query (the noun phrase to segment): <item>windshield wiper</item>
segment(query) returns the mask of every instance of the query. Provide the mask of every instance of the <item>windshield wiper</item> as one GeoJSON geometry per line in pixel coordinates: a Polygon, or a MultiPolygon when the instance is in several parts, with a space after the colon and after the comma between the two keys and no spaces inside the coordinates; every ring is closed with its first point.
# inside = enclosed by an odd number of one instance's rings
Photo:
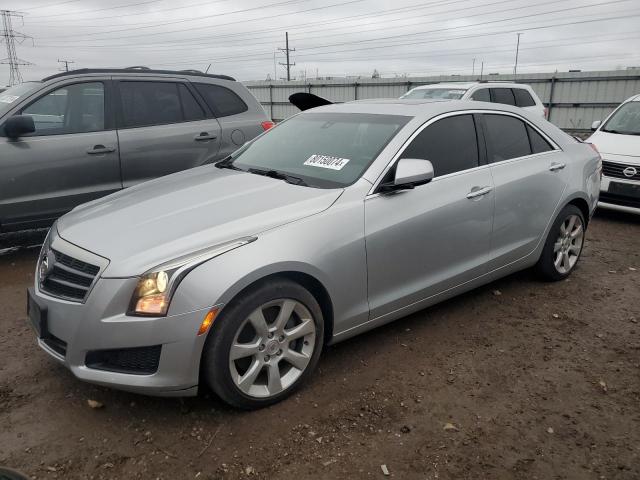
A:
{"type": "Polygon", "coordinates": [[[640,135],[640,132],[623,131],[612,129],[602,129],[601,131],[608,133],[618,134],[625,135],[640,135]]]}
{"type": "Polygon", "coordinates": [[[234,160],[236,160],[231,156],[229,156],[224,159],[220,161],[215,163],[216,168],[225,168],[235,170],[243,170],[233,165],[234,160]]]}
{"type": "Polygon", "coordinates": [[[284,180],[288,183],[296,185],[305,186],[309,185],[302,179],[298,177],[294,176],[272,169],[267,169],[249,168],[247,171],[250,173],[266,176],[271,178],[284,180]]]}

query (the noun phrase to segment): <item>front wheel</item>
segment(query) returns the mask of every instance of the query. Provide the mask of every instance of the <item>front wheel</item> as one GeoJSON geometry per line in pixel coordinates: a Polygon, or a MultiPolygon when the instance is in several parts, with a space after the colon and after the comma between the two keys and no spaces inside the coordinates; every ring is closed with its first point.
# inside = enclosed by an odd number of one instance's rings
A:
{"type": "Polygon", "coordinates": [[[580,257],[584,245],[585,219],[580,209],[573,205],[567,205],[559,214],[549,233],[540,258],[535,268],[546,280],[557,281],[568,277],[575,267],[580,257]]]}
{"type": "Polygon", "coordinates": [[[286,280],[273,280],[252,289],[229,304],[215,321],[206,343],[203,358],[203,376],[214,392],[226,402],[238,408],[255,409],[275,403],[287,397],[306,380],[314,369],[322,349],[324,332],[322,312],[315,298],[299,284],[286,280]]]}

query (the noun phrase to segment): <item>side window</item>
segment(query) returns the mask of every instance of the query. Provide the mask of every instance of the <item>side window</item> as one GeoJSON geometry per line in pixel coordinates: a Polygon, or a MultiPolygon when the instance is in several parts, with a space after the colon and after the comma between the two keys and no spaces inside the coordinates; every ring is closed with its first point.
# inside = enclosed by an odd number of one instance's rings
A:
{"type": "Polygon", "coordinates": [[[475,124],[471,114],[448,117],[437,121],[423,130],[402,153],[402,158],[417,158],[429,160],[433,164],[435,176],[440,176],[476,167],[479,163],[478,149],[475,124]]]}
{"type": "Polygon", "coordinates": [[[122,106],[123,122],[123,127],[138,127],[183,122],[183,116],[177,83],[167,82],[130,81],[124,81],[119,83],[122,106]]]}
{"type": "Polygon", "coordinates": [[[526,126],[530,141],[531,147],[533,153],[540,153],[553,150],[553,147],[536,131],[528,125],[526,126]]]}
{"type": "Polygon", "coordinates": [[[69,85],[53,91],[40,98],[23,110],[21,114],[32,116],[37,130],[30,136],[36,136],[93,132],[104,130],[105,122],[104,84],[100,82],[92,82],[69,85]]]}
{"type": "Polygon", "coordinates": [[[491,102],[491,100],[488,88],[483,88],[474,92],[471,97],[471,100],[489,102],[491,102]]]}
{"type": "Polygon", "coordinates": [[[194,85],[198,91],[204,98],[211,109],[220,117],[228,116],[238,114],[247,111],[248,107],[244,101],[235,93],[230,89],[218,85],[195,83],[194,85]]]}
{"type": "Polygon", "coordinates": [[[515,99],[517,107],[524,107],[535,106],[536,104],[530,93],[525,89],[519,88],[512,89],[515,99]]]}
{"type": "Polygon", "coordinates": [[[205,119],[205,113],[192,94],[187,87],[183,84],[179,84],[180,97],[182,105],[184,117],[185,121],[190,121],[201,120],[205,119]]]}
{"type": "Polygon", "coordinates": [[[493,163],[514,158],[530,155],[531,151],[526,127],[524,122],[514,117],[505,115],[483,114],[485,123],[490,150],[489,162],[493,163]]]}
{"type": "Polygon", "coordinates": [[[509,88],[491,88],[492,100],[493,103],[498,103],[511,105],[515,105],[515,99],[512,90],[509,88]]]}

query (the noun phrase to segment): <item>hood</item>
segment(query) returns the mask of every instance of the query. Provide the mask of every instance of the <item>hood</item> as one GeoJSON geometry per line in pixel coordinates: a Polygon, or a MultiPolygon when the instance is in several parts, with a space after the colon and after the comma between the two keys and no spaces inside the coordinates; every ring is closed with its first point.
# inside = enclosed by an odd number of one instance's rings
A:
{"type": "Polygon", "coordinates": [[[111,260],[104,277],[123,277],[139,275],[161,263],[198,250],[262,232],[325,210],[341,195],[342,189],[319,189],[289,184],[281,180],[207,165],[144,183],[80,206],[58,220],[58,234],[66,241],[111,260]]]}
{"type": "Polygon", "coordinates": [[[594,144],[602,155],[606,157],[606,154],[620,156],[626,156],[637,157],[636,160],[640,159],[640,136],[636,135],[628,135],[616,134],[598,131],[589,137],[586,141],[594,144]]]}

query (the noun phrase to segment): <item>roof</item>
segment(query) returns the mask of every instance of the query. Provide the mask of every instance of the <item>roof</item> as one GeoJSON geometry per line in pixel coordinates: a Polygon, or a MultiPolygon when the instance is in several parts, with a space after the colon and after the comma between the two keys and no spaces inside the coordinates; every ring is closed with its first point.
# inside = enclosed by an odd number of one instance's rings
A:
{"type": "Polygon", "coordinates": [[[179,71],[169,70],[157,70],[144,67],[131,67],[120,69],[108,68],[104,68],[88,69],[90,68],[71,70],[46,77],[41,81],[48,81],[53,79],[67,76],[104,73],[113,74],[154,74],[177,75],[183,75],[211,78],[226,80],[231,81],[236,81],[233,77],[222,75],[204,73],[196,70],[183,70],[179,71]]]}

